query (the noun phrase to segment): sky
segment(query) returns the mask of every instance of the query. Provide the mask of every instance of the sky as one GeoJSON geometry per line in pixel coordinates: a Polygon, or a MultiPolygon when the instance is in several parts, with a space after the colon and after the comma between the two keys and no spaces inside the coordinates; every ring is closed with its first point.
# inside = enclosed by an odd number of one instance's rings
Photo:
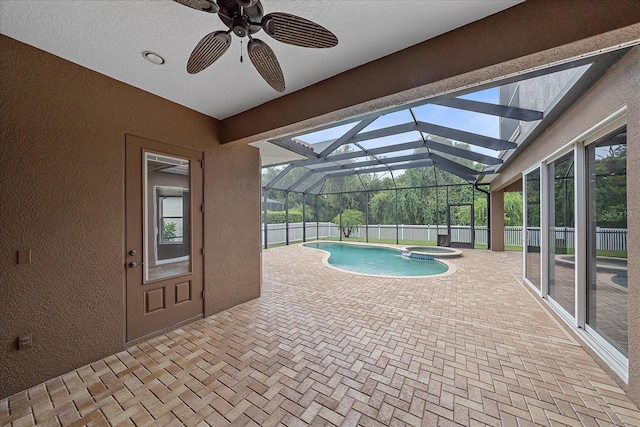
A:
{"type": "MultiPolygon", "coordinates": [[[[492,137],[499,137],[499,118],[495,116],[456,109],[437,105],[426,104],[412,109],[417,120],[443,126],[492,137]]],[[[413,119],[408,109],[383,115],[377,119],[360,133],[405,123],[413,122],[413,119]]],[[[357,123],[355,122],[320,131],[296,137],[311,144],[337,139],[357,123]]],[[[414,131],[406,134],[397,135],[364,142],[361,144],[368,149],[398,143],[414,141],[419,138],[419,133],[414,131]]],[[[491,103],[498,104],[498,88],[496,87],[463,96],[461,98],[491,103]]],[[[471,150],[494,156],[498,154],[495,151],[472,146],[471,150]]],[[[397,153],[401,155],[407,153],[397,153]]]]}

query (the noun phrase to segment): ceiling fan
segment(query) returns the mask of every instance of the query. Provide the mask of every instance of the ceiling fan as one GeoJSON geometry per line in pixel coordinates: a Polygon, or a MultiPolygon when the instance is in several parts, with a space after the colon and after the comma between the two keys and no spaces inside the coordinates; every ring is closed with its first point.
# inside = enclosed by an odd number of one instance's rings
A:
{"type": "Polygon", "coordinates": [[[278,92],[285,91],[285,80],[279,63],[272,49],[263,41],[252,36],[262,30],[277,41],[301,47],[316,48],[328,48],[338,45],[338,39],[333,33],[320,25],[301,17],[285,13],[271,13],[263,16],[263,8],[260,0],[173,0],[176,2],[196,10],[216,14],[229,30],[225,31],[215,31],[202,38],[191,54],[187,62],[187,72],[191,74],[199,73],[211,65],[225,53],[231,44],[231,31],[240,38],[249,37],[247,51],[252,64],[267,83],[278,92]]]}

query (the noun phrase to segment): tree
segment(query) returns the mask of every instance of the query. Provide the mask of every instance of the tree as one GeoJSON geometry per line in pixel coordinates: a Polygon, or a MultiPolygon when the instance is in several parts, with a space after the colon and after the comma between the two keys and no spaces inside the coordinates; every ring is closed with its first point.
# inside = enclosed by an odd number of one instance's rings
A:
{"type": "Polygon", "coordinates": [[[595,187],[595,213],[598,227],[627,228],[627,199],[626,170],[627,164],[626,145],[603,145],[595,148],[592,161],[596,164],[591,166],[591,181],[595,187]]]}
{"type": "Polygon", "coordinates": [[[336,224],[341,230],[345,238],[346,237],[350,237],[350,234],[360,226],[365,224],[363,212],[357,210],[349,209],[345,209],[342,214],[342,218],[340,218],[340,215],[336,215],[332,222],[336,224]]]}
{"type": "Polygon", "coordinates": [[[504,220],[505,226],[522,226],[523,222],[522,207],[523,206],[522,193],[520,192],[504,192],[504,220]]]}

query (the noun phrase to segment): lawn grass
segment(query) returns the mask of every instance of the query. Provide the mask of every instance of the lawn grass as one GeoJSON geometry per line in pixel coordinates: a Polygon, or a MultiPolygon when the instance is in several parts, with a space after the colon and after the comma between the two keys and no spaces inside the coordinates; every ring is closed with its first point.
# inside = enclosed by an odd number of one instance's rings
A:
{"type": "Polygon", "coordinates": [[[627,251],[623,250],[597,250],[596,255],[598,256],[602,256],[620,258],[627,258],[627,251]]]}

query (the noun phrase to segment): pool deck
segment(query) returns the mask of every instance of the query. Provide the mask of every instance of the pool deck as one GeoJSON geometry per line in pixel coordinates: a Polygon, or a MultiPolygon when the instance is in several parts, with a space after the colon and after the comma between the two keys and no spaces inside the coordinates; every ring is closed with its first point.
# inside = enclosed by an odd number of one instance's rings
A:
{"type": "Polygon", "coordinates": [[[328,268],[320,262],[324,253],[295,245],[263,250],[263,284],[261,297],[128,349],[0,401],[0,425],[33,425],[36,420],[44,425],[235,425],[454,426],[560,426],[640,426],[640,411],[590,355],[521,283],[522,253],[495,253],[483,250],[463,250],[463,256],[454,260],[458,272],[446,277],[394,279],[355,275],[328,268]]]}

